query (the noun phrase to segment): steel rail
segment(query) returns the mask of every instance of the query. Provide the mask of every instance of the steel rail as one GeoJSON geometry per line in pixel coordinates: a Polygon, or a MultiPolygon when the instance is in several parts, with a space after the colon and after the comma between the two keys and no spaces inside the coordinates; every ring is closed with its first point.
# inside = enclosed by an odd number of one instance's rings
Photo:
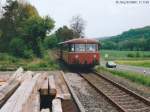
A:
{"type": "Polygon", "coordinates": [[[99,73],[95,71],[92,72],[95,74],[96,74],[102,78],[108,81],[119,88],[123,90],[132,95],[138,99],[142,100],[143,102],[150,106],[150,100],[149,100],[142,96],[138,94],[131,90],[130,90],[124,86],[120,84],[113,81],[114,80],[108,79],[108,78],[103,75],[105,74],[102,75],[99,73]]]}
{"type": "MultiPolygon", "coordinates": [[[[111,80],[104,76],[94,71],[91,72],[91,73],[98,76],[99,77],[115,87],[117,87],[117,89],[119,89],[124,92],[128,95],[129,93],[130,97],[134,97],[136,101],[136,99],[137,99],[144,103],[145,104],[147,104],[144,106],[150,106],[150,101],[134,92],[121,85],[117,83],[112,80],[111,80]]],[[[115,100],[108,95],[106,95],[104,91],[98,88],[98,86],[97,86],[84,75],[81,73],[77,73],[84,78],[88,83],[98,91],[111,102],[114,106],[118,108],[119,111],[124,112],[128,112],[129,109],[127,109],[123,107],[121,107],[123,106],[119,104],[115,101],[113,101],[115,100]]]]}

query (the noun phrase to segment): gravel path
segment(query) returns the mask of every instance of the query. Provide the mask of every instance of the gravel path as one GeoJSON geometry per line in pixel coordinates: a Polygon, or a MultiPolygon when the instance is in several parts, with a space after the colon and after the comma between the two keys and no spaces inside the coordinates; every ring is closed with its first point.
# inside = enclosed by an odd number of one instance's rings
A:
{"type": "Polygon", "coordinates": [[[85,108],[86,112],[118,112],[118,110],[114,107],[101,95],[93,88],[81,77],[74,73],[67,73],[65,74],[67,78],[70,82],[71,85],[80,101],[84,108],[85,108]]]}

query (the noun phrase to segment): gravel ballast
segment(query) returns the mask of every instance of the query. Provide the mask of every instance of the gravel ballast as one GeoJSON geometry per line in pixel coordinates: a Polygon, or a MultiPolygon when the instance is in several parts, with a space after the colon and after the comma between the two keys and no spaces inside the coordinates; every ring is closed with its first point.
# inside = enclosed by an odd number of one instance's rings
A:
{"type": "Polygon", "coordinates": [[[77,74],[73,73],[67,73],[65,74],[68,80],[71,85],[71,86],[75,92],[75,93],[79,99],[79,100],[83,106],[85,108],[86,112],[118,112],[118,110],[114,107],[112,105],[105,97],[104,99],[104,96],[99,93],[92,87],[81,77],[77,74]]]}

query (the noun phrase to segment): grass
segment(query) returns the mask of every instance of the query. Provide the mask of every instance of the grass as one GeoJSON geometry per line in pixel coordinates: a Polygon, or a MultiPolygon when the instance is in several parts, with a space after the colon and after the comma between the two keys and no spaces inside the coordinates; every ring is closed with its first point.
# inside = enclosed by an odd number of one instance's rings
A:
{"type": "Polygon", "coordinates": [[[143,67],[150,67],[150,60],[116,60],[118,61],[114,61],[119,64],[129,65],[143,67]]]}
{"type": "Polygon", "coordinates": [[[54,57],[55,57],[53,52],[51,51],[47,51],[46,53],[45,51],[44,57],[42,59],[38,58],[35,57],[31,59],[27,59],[17,58],[4,53],[1,53],[0,56],[0,70],[3,71],[11,70],[15,70],[19,67],[21,66],[26,70],[54,70],[59,69],[59,65],[57,61],[54,57]]]}
{"type": "Polygon", "coordinates": [[[124,51],[108,50],[101,50],[101,59],[103,60],[107,60],[105,61],[110,60],[114,60],[116,63],[121,64],[134,66],[145,67],[150,67],[150,51],[124,51]],[[108,57],[105,57],[107,53],[108,57]]]}
{"type": "Polygon", "coordinates": [[[98,67],[95,69],[99,72],[103,72],[110,73],[113,75],[117,76],[122,77],[136,83],[141,84],[145,86],[146,86],[150,87],[150,76],[137,73],[125,71],[118,71],[110,69],[109,69],[102,67],[98,67]]]}
{"type": "Polygon", "coordinates": [[[117,60],[115,59],[119,60],[117,59],[126,60],[131,60],[135,59],[138,60],[136,59],[141,60],[145,60],[150,59],[150,51],[124,51],[110,50],[102,50],[100,51],[101,53],[102,59],[111,60],[117,60]],[[105,55],[108,54],[108,58],[105,58],[105,55]]]}

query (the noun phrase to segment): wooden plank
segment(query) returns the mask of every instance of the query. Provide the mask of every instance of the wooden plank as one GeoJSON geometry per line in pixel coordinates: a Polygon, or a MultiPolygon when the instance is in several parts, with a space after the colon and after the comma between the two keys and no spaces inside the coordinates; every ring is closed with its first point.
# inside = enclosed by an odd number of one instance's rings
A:
{"type": "Polygon", "coordinates": [[[0,94],[0,106],[1,108],[8,99],[14,92],[18,87],[20,84],[20,83],[16,81],[15,83],[15,81],[10,84],[5,88],[1,89],[0,94]]]}
{"type": "Polygon", "coordinates": [[[1,86],[5,84],[6,84],[8,83],[4,81],[2,82],[1,80],[0,85],[1,86]]]}
{"type": "Polygon", "coordinates": [[[21,77],[23,73],[23,69],[21,68],[19,68],[10,78],[5,84],[1,86],[0,91],[0,107],[2,107],[7,100],[13,93],[18,87],[20,84],[20,82],[18,78],[20,78],[20,75],[21,77]]]}
{"type": "Polygon", "coordinates": [[[3,75],[0,75],[0,82],[5,82],[9,80],[10,76],[11,75],[5,75],[7,74],[3,75]]]}
{"type": "Polygon", "coordinates": [[[32,78],[35,79],[37,78],[37,89],[39,90],[40,89],[42,84],[44,80],[48,78],[48,76],[47,72],[43,72],[45,73],[40,74],[42,73],[39,73],[32,78]]]}
{"type": "Polygon", "coordinates": [[[34,72],[28,71],[24,74],[23,74],[21,78],[20,77],[21,82],[24,82],[26,80],[31,80],[33,77],[34,72]]]}
{"type": "Polygon", "coordinates": [[[52,102],[52,112],[64,112],[62,110],[61,99],[54,99],[52,102]]]}
{"type": "Polygon", "coordinates": [[[19,80],[20,78],[21,76],[22,78],[23,72],[24,71],[21,67],[18,69],[17,70],[9,79],[6,84],[2,85],[1,88],[1,89],[7,87],[11,82],[15,80],[19,80]]]}
{"type": "MultiPolygon", "coordinates": [[[[26,99],[25,92],[28,92],[27,82],[23,82],[21,85],[16,91],[9,99],[1,109],[1,112],[14,112],[12,111],[18,107],[15,106],[19,106],[17,104],[17,101],[18,103],[21,98],[23,100],[25,97],[26,99]]],[[[31,86],[29,85],[28,85],[29,87],[31,86]]],[[[17,110],[16,112],[18,112],[17,110]]]]}
{"type": "Polygon", "coordinates": [[[50,112],[50,109],[42,109],[41,112],[50,112]]]}
{"type": "Polygon", "coordinates": [[[65,100],[66,99],[70,99],[71,97],[71,95],[70,94],[67,86],[61,73],[62,72],[56,72],[58,73],[54,75],[54,77],[56,85],[57,94],[56,95],[57,98],[61,98],[65,100]]]}
{"type": "Polygon", "coordinates": [[[49,94],[52,96],[56,96],[57,91],[56,90],[56,85],[54,80],[54,76],[52,75],[51,75],[48,77],[49,81],[49,94]]]}
{"type": "Polygon", "coordinates": [[[23,74],[23,70],[24,71],[22,67],[21,67],[19,68],[18,68],[16,72],[10,77],[9,82],[10,82],[15,79],[20,81],[21,78],[23,74]]]}
{"type": "Polygon", "coordinates": [[[40,112],[40,95],[38,91],[37,93],[33,94],[33,98],[32,101],[33,101],[32,105],[31,109],[32,107],[32,112],[40,112]]]}
{"type": "Polygon", "coordinates": [[[86,112],[85,109],[79,100],[72,87],[71,88],[71,83],[70,85],[69,81],[63,72],[62,73],[62,74],[66,83],[67,83],[67,85],[72,95],[72,96],[76,103],[80,112],[86,112]]]}
{"type": "Polygon", "coordinates": [[[32,94],[36,93],[37,91],[37,87],[36,85],[38,81],[42,76],[42,74],[38,74],[33,78],[31,79],[33,80],[25,80],[16,91],[9,99],[6,103],[1,109],[1,112],[30,112],[32,110],[30,106],[31,106],[32,98],[32,94]]]}
{"type": "Polygon", "coordinates": [[[40,93],[42,95],[48,95],[49,94],[48,87],[48,78],[46,78],[43,82],[42,86],[41,84],[40,93]]]}

